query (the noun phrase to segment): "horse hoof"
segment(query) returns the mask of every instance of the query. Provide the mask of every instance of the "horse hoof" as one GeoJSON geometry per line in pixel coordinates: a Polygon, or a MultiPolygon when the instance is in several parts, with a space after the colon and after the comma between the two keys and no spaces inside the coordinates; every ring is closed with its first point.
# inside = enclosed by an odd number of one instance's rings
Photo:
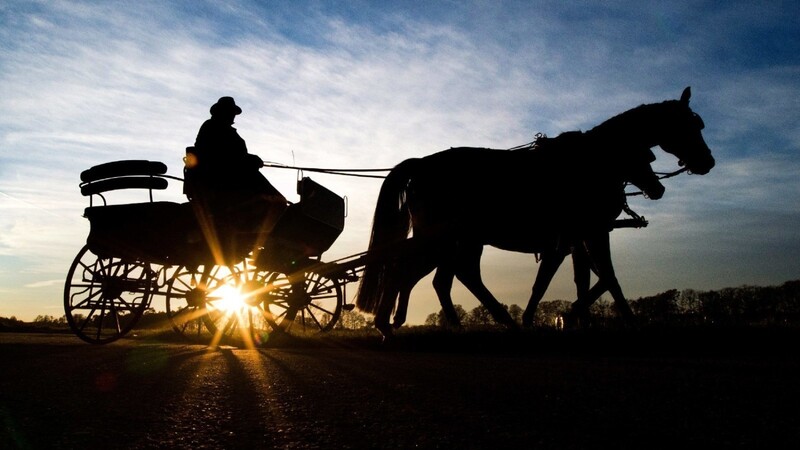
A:
{"type": "Polygon", "coordinates": [[[513,321],[506,323],[506,327],[511,331],[518,331],[521,329],[519,324],[517,322],[513,321]]]}
{"type": "Polygon", "coordinates": [[[561,316],[562,322],[561,326],[563,330],[572,330],[585,329],[591,327],[590,318],[588,312],[579,312],[571,311],[562,315],[561,316]]]}
{"type": "Polygon", "coordinates": [[[575,314],[570,313],[566,313],[559,316],[561,320],[559,324],[558,323],[558,328],[562,330],[573,330],[578,328],[579,323],[578,319],[575,314]]]}
{"type": "Polygon", "coordinates": [[[396,348],[397,342],[396,338],[393,334],[383,335],[380,345],[380,350],[392,350],[396,348]]]}

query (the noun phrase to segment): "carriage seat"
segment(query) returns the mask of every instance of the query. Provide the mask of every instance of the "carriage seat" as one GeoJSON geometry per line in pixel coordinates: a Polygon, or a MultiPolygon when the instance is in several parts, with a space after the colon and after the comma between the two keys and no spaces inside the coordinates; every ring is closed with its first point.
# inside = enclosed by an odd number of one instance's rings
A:
{"type": "Polygon", "coordinates": [[[153,190],[165,190],[168,185],[167,166],[161,162],[144,160],[121,160],[98,165],[82,172],[80,187],[82,195],[90,197],[90,206],[84,210],[84,216],[90,221],[90,231],[86,244],[97,255],[118,257],[128,259],[142,259],[156,263],[184,263],[209,258],[209,253],[203,239],[190,203],[179,203],[153,200],[153,190]],[[143,202],[109,205],[104,194],[113,191],[131,189],[149,191],[149,201],[143,202]],[[93,197],[101,197],[102,205],[94,205],[93,197]]]}
{"type": "Polygon", "coordinates": [[[90,221],[90,230],[87,240],[87,245],[96,255],[113,256],[129,259],[139,259],[162,264],[185,264],[189,261],[203,260],[208,251],[196,222],[190,203],[160,202],[139,203],[90,207],[85,209],[84,216],[90,221]]]}

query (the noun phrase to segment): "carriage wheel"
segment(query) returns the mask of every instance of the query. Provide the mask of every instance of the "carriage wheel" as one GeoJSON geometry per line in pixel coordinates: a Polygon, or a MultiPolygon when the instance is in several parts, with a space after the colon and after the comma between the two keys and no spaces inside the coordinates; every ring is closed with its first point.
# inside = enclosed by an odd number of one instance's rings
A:
{"type": "Polygon", "coordinates": [[[267,288],[260,308],[263,318],[275,329],[294,335],[311,335],[332,330],[340,316],[344,302],[340,280],[314,272],[306,272],[303,277],[293,276],[275,272],[264,272],[262,284],[267,288]]]}
{"type": "Polygon", "coordinates": [[[182,266],[178,269],[168,282],[166,294],[166,312],[173,329],[178,334],[193,341],[207,337],[204,333],[204,317],[206,313],[206,303],[211,295],[224,285],[229,272],[225,266],[209,265],[200,265],[193,268],[182,266]]]}
{"type": "Polygon", "coordinates": [[[64,303],[66,319],[72,331],[81,339],[92,344],[104,344],[117,340],[132,329],[150,303],[152,287],[157,275],[150,269],[149,264],[138,261],[128,261],[112,257],[99,257],[89,250],[88,246],[84,246],[77,255],[68,271],[64,292],[64,303]]]}

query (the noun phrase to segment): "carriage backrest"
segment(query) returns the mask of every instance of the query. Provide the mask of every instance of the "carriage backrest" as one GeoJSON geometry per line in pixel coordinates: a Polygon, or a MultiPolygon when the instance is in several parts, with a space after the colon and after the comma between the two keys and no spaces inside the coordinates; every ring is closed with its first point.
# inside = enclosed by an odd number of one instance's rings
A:
{"type": "Polygon", "coordinates": [[[149,191],[149,197],[151,202],[153,201],[152,190],[163,190],[167,188],[168,182],[165,176],[167,169],[166,165],[162,162],[143,160],[121,160],[94,166],[82,172],[80,176],[81,181],[80,186],[81,194],[90,197],[90,207],[94,195],[100,196],[105,206],[106,200],[102,194],[109,191],[127,189],[145,189],[149,191]]]}

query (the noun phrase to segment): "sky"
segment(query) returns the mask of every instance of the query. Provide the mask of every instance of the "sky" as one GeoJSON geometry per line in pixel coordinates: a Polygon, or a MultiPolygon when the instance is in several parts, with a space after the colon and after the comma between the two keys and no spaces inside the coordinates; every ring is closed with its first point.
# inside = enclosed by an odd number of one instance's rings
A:
{"type": "MultiPolygon", "coordinates": [[[[126,158],[164,161],[170,175],[182,177],[182,157],[219,96],[232,96],[243,110],[235,125],[250,150],[266,161],[293,167],[354,168],[390,168],[404,160],[459,146],[509,148],[532,141],[537,132],[552,136],[565,131],[589,129],[615,115],[642,104],[677,99],[685,87],[692,86],[691,108],[705,120],[704,137],[718,163],[708,175],[681,175],[664,181],[666,192],[660,201],[631,196],[630,206],[650,222],[647,228],[612,231],[612,258],[622,289],[630,300],[674,289],[710,290],[747,285],[774,285],[800,278],[800,125],[800,3],[793,1],[594,1],[229,1],[3,1],[0,10],[0,316],[29,321],[40,315],[63,316],[63,291],[67,270],[88,236],[89,224],[82,214],[89,201],[79,193],[79,172],[97,164],[126,158]]],[[[365,251],[380,180],[267,167],[262,171],[288,198],[296,202],[295,180],[305,174],[347,199],[348,213],[343,233],[321,259],[329,262],[365,251]]],[[[534,255],[485,249],[482,267],[487,286],[504,304],[526,305],[538,265],[534,255]]],[[[408,323],[419,324],[440,308],[427,277],[412,292],[408,323]]],[[[574,300],[572,269],[567,261],[559,271],[544,300],[574,300]]],[[[655,147],[655,170],[676,170],[677,159],[655,147]]],[[[180,182],[173,182],[166,191],[155,192],[156,200],[183,202],[180,182]]],[[[456,282],[454,301],[469,311],[479,303],[456,282]]],[[[345,288],[348,302],[356,294],[356,282],[345,288]]],[[[146,193],[121,202],[148,200],[146,193]]]]}

